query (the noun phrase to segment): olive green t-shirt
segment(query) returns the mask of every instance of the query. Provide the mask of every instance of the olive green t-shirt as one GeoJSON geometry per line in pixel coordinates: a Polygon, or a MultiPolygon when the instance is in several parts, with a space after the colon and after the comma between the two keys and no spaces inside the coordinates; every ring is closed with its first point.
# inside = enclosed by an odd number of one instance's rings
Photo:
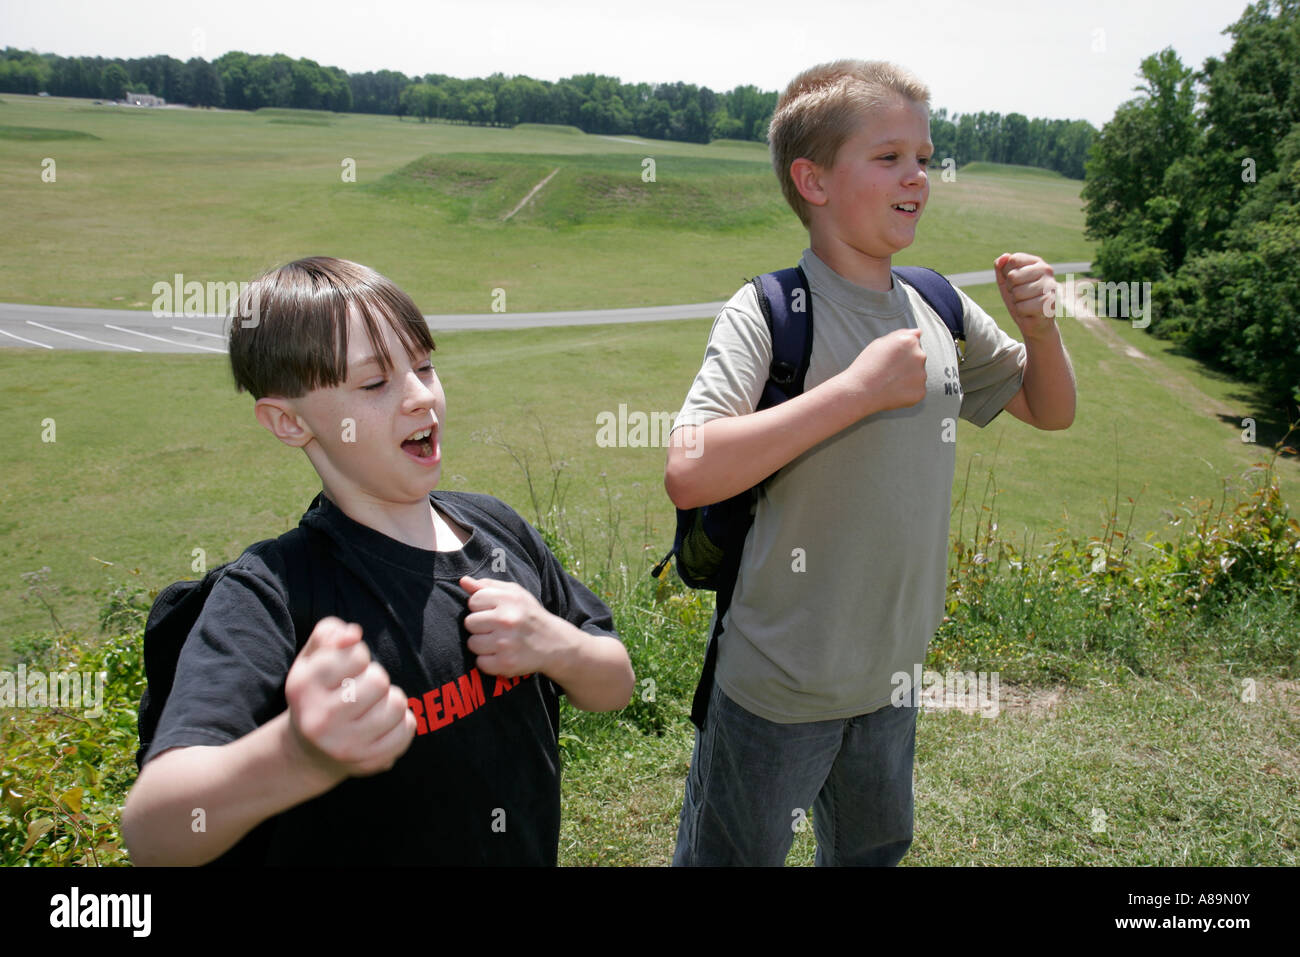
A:
{"type": "MultiPolygon", "coordinates": [[[[850,717],[888,705],[896,671],[911,674],[942,618],[957,416],[984,427],[1020,389],[1025,347],[1001,331],[992,318],[959,290],[964,309],[966,346],[963,360],[945,324],[914,289],[896,280],[888,293],[866,289],[842,278],[808,249],[800,261],[810,284],[814,334],[806,392],[843,371],[872,340],[901,328],[920,328],[927,373],[927,396],[915,406],[872,414],[815,446],[782,468],[762,487],[719,643],[716,679],[725,693],[746,709],[773,722],[790,723],[850,717]]],[[[752,287],[747,284],[727,303],[713,324],[704,360],[673,427],[754,412],[771,363],[771,340],[752,287]]]]}

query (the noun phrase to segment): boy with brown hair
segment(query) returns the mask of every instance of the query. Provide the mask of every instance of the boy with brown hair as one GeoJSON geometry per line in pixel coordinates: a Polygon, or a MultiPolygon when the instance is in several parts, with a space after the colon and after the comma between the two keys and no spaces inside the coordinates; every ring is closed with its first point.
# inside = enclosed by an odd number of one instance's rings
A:
{"type": "Polygon", "coordinates": [[[1074,376],[1053,316],[1055,287],[1051,266],[1022,252],[996,259],[998,288],[1025,342],[1008,338],[985,312],[961,292],[966,346],[963,358],[943,321],[914,289],[891,278],[891,257],[911,244],[929,194],[929,92],[912,74],[888,63],[846,60],[817,66],[796,77],[780,98],[769,130],[771,155],[784,194],[810,233],[801,263],[811,292],[813,343],[803,394],[755,412],[772,360],[771,339],[752,286],[746,283],[716,318],[703,363],[675,423],[666,469],[665,487],[679,509],[718,502],[762,482],[729,608],[721,622],[713,687],[687,779],[674,864],[782,864],[811,805],[818,864],[897,864],[912,841],[912,782],[917,688],[894,708],[894,676],[922,662],[943,610],[956,416],[984,426],[1002,409],[1040,429],[1064,429],[1074,420],[1074,376]]]}
{"type": "Polygon", "coordinates": [[[230,325],[230,360],[238,387],[254,394],[256,419],[286,446],[302,449],[322,480],[323,492],[305,516],[312,595],[295,594],[295,553],[280,538],[254,544],[218,577],[183,648],[157,729],[143,743],[142,770],[123,811],[122,832],[136,864],[255,863],[280,864],[556,864],[559,827],[558,695],[583,710],[613,710],[627,705],[633,686],[632,668],[603,602],[565,573],[535,530],[505,504],[483,494],[437,492],[447,403],[428,354],[435,346],[419,309],[393,283],[366,267],[335,259],[313,257],[273,270],[251,285],[230,325]]]}

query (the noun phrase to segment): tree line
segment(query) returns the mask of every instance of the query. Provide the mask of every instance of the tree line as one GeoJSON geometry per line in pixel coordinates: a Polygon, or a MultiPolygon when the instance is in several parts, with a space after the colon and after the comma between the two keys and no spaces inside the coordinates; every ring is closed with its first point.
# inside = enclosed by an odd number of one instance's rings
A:
{"type": "Polygon", "coordinates": [[[1281,409],[1300,401],[1300,284],[1295,273],[1300,260],[1300,0],[1259,0],[1228,28],[1234,42],[1222,58],[1208,58],[1198,72],[1184,65],[1170,47],[1143,60],[1137,97],[1120,106],[1099,134],[1087,167],[1084,191],[1087,235],[1102,242],[1094,265],[1108,281],[1151,281],[1153,307],[1149,332],[1181,343],[1189,353],[1260,385],[1281,409]]]}
{"type": "MultiPolygon", "coordinates": [[[[779,93],[744,84],[724,93],[687,83],[625,83],[614,77],[583,73],[554,82],[498,73],[484,78],[463,79],[437,74],[414,77],[388,70],[352,74],[305,59],[231,51],[210,62],[196,56],[185,62],[165,55],[123,60],[98,57],[64,57],[6,48],[0,61],[0,91],[120,100],[128,93],[149,93],[175,103],[252,110],[271,107],[348,111],[483,125],[511,126],[522,122],[572,125],[586,132],[706,143],[720,138],[763,142],[779,93]]],[[[1080,179],[1095,130],[1087,121],[1035,118],[990,112],[951,115],[941,108],[932,114],[932,136],[938,157],[953,157],[959,165],[978,160],[1038,166],[1080,179]]]]}

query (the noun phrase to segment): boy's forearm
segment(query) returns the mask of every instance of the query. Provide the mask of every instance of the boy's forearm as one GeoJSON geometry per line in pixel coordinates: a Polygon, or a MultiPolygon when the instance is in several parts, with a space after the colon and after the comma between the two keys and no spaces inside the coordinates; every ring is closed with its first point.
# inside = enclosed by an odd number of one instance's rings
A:
{"type": "Polygon", "coordinates": [[[228,745],[187,747],[164,754],[146,764],[128,798],[121,820],[124,840],[136,865],[195,865],[209,862],[224,853],[261,822],[333,788],[343,779],[310,762],[295,741],[287,710],[267,724],[228,745]]]}
{"type": "Polygon", "coordinates": [[[1051,430],[1065,429],[1073,423],[1076,405],[1076,385],[1071,363],[1056,321],[1052,323],[1039,336],[1025,336],[1026,358],[1022,384],[1026,404],[1037,428],[1051,430]]]}
{"type": "Polygon", "coordinates": [[[556,635],[556,647],[542,671],[562,688],[573,706],[583,711],[609,711],[621,709],[629,703],[636,679],[624,644],[613,637],[585,632],[563,619],[553,616],[556,635]]]}
{"type": "Polygon", "coordinates": [[[715,418],[700,426],[684,426],[672,432],[665,478],[666,492],[677,507],[687,509],[721,501],[754,486],[809,449],[877,410],[871,390],[841,374],[784,403],[746,415],[715,418]]]}

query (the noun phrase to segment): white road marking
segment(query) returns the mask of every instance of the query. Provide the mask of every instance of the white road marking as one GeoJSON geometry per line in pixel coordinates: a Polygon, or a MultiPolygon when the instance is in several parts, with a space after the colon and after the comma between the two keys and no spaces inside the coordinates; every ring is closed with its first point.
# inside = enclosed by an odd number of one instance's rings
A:
{"type": "Polygon", "coordinates": [[[143,350],[138,348],[111,342],[105,342],[49,326],[43,324],[32,320],[26,320],[27,324],[42,328],[50,331],[97,344],[134,352],[143,352],[143,350]]]}
{"type": "Polygon", "coordinates": [[[24,338],[0,329],[0,333],[23,342],[38,346],[44,348],[53,350],[54,346],[47,344],[24,338]]]}
{"type": "Polygon", "coordinates": [[[170,344],[211,352],[220,353],[224,354],[225,350],[194,344],[186,343],[132,330],[106,323],[105,328],[154,340],[170,344]]]}
{"type": "Polygon", "coordinates": [[[224,341],[226,338],[225,336],[199,330],[192,329],[185,327],[171,326],[173,330],[219,339],[224,341]]]}

